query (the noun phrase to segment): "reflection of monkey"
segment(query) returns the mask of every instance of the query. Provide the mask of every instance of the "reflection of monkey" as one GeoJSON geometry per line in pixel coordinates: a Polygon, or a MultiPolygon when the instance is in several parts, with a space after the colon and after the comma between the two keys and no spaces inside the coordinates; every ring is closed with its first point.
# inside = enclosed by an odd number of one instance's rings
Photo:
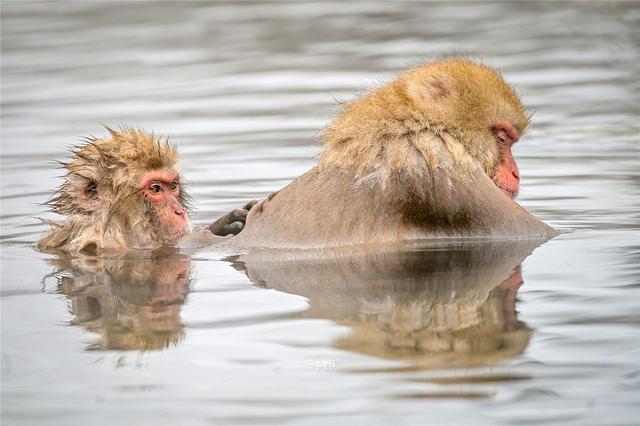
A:
{"type": "Polygon", "coordinates": [[[147,350],[164,348],[179,341],[183,334],[183,327],[180,320],[180,309],[188,292],[189,258],[173,257],[96,259],[92,258],[62,258],[52,261],[60,268],[53,275],[59,279],[59,289],[71,302],[71,313],[76,316],[72,322],[100,335],[100,341],[94,345],[93,349],[147,350]]]}
{"type": "MultiPolygon", "coordinates": [[[[531,331],[525,324],[517,320],[514,299],[509,298],[512,294],[499,284],[486,292],[476,292],[471,298],[462,296],[440,301],[418,299],[411,302],[399,300],[380,304],[365,302],[361,307],[362,312],[359,320],[345,322],[353,329],[350,335],[335,342],[336,347],[388,358],[412,360],[423,368],[476,367],[490,365],[523,352],[529,342],[531,331]]],[[[504,281],[508,281],[520,272],[515,272],[504,281]]]]}
{"type": "Polygon", "coordinates": [[[450,244],[412,245],[399,250],[391,246],[385,251],[333,250],[331,258],[312,252],[302,252],[286,258],[270,251],[248,253],[233,260],[235,267],[246,272],[251,281],[261,286],[304,296],[310,300],[309,310],[298,316],[329,319],[350,327],[350,333],[334,342],[335,347],[381,357],[411,361],[421,368],[452,368],[491,365],[505,358],[519,354],[527,347],[531,332],[524,324],[518,321],[515,309],[515,295],[521,282],[519,265],[539,243],[530,241],[470,242],[450,244]]]}
{"type": "Polygon", "coordinates": [[[231,244],[237,247],[277,247],[304,248],[336,246],[441,237],[509,236],[544,237],[555,235],[553,230],[511,200],[518,192],[520,175],[511,151],[512,146],[527,129],[528,117],[516,94],[493,69],[463,59],[451,59],[423,66],[407,72],[394,81],[349,104],[326,131],[324,138],[324,151],[318,165],[256,206],[248,215],[245,229],[231,244]]]}
{"type": "MultiPolygon", "coordinates": [[[[67,216],[65,221],[59,223],[49,222],[53,227],[38,240],[38,248],[42,250],[94,253],[104,250],[124,250],[130,248],[154,249],[159,247],[176,245],[180,239],[191,231],[187,208],[188,198],[176,166],[178,155],[174,147],[142,131],[128,130],[119,132],[109,129],[111,138],[92,138],[84,145],[74,148],[72,161],[62,164],[67,172],[65,179],[56,196],[49,202],[54,212],[67,216]]],[[[237,234],[242,228],[246,214],[252,203],[241,209],[237,209],[215,222],[209,229],[217,235],[237,234]]],[[[210,235],[210,243],[223,240],[210,235]]]]}

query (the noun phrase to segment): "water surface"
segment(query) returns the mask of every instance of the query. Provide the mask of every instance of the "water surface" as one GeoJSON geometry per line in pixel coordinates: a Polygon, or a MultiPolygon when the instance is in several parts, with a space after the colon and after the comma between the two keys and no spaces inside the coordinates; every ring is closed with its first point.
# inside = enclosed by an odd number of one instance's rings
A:
{"type": "Polygon", "coordinates": [[[640,9],[637,3],[478,3],[362,2],[346,4],[308,3],[29,2],[5,1],[2,5],[1,253],[2,271],[2,423],[23,425],[200,424],[558,424],[569,425],[636,424],[640,421],[639,138],[640,9]],[[53,159],[65,159],[68,147],[87,134],[105,135],[99,124],[138,126],[172,138],[183,155],[182,170],[197,201],[194,222],[202,225],[230,209],[282,187],[316,162],[321,131],[338,109],[336,101],[348,100],[418,62],[452,54],[466,54],[500,68],[535,114],[531,131],[514,148],[523,178],[519,203],[564,233],[546,244],[484,241],[450,244],[408,244],[371,253],[354,252],[292,260],[263,257],[230,257],[213,249],[161,258],[123,259],[62,259],[35,252],[31,247],[45,227],[36,218],[54,218],[40,206],[60,180],[53,159]]]}

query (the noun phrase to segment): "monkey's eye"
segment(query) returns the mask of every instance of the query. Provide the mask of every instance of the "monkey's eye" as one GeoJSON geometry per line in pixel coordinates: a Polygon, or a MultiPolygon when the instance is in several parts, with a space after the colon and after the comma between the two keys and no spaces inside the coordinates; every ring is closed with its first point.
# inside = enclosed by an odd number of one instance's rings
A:
{"type": "Polygon", "coordinates": [[[154,183],[148,186],[148,188],[149,192],[154,193],[158,193],[162,191],[162,189],[160,185],[156,183],[154,183]]]}
{"type": "Polygon", "coordinates": [[[173,191],[174,191],[178,188],[179,184],[177,181],[173,181],[169,186],[169,188],[173,191]]]}
{"type": "Polygon", "coordinates": [[[509,139],[507,134],[504,130],[500,129],[498,129],[495,133],[497,140],[501,143],[507,143],[508,139],[509,139]]]}

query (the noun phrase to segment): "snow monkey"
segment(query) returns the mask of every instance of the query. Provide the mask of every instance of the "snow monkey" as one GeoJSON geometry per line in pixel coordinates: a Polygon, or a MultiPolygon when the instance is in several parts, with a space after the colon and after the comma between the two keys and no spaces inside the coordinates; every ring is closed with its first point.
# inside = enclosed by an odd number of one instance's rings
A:
{"type": "MultiPolygon", "coordinates": [[[[162,142],[150,134],[137,130],[115,131],[107,128],[110,134],[107,138],[87,138],[85,143],[72,149],[72,160],[61,164],[66,171],[63,183],[48,203],[53,212],[66,216],[63,222],[49,222],[51,228],[38,241],[37,248],[44,251],[81,252],[91,254],[103,251],[122,251],[130,249],[151,249],[176,246],[180,239],[192,231],[189,215],[189,199],[176,166],[178,155],[176,149],[167,142],[162,142]]],[[[216,221],[209,229],[216,235],[236,234],[242,227],[251,203],[243,209],[237,209],[216,221]]]]}
{"type": "Polygon", "coordinates": [[[464,59],[453,58],[427,64],[408,71],[391,82],[348,104],[323,134],[324,149],[319,164],[258,204],[248,214],[244,230],[229,243],[238,248],[265,247],[318,248],[430,238],[488,237],[549,238],[557,233],[512,200],[519,191],[520,174],[510,150],[527,129],[529,117],[515,92],[493,68],[464,59]]]}

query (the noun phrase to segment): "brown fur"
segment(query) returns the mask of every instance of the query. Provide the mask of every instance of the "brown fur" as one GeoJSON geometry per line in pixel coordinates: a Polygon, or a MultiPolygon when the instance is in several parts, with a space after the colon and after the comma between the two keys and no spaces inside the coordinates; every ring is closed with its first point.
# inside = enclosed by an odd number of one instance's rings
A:
{"type": "Polygon", "coordinates": [[[451,59],[426,65],[407,72],[392,82],[349,104],[326,131],[324,138],[325,149],[318,165],[251,210],[244,231],[231,242],[236,247],[276,247],[309,248],[375,243],[425,238],[494,236],[501,237],[552,236],[554,231],[503,194],[491,180],[500,157],[492,126],[499,120],[506,119],[522,134],[528,125],[527,115],[514,90],[491,68],[462,59],[451,59]]]}
{"type": "MultiPolygon", "coordinates": [[[[53,212],[67,216],[63,222],[49,222],[51,229],[43,235],[36,245],[38,249],[46,251],[91,252],[102,250],[120,250],[128,248],[155,248],[165,245],[170,245],[174,242],[171,235],[166,235],[136,184],[144,171],[174,167],[179,157],[175,148],[166,142],[160,142],[150,134],[137,130],[114,131],[108,128],[111,138],[88,138],[86,143],[72,149],[73,158],[68,163],[61,163],[66,172],[64,182],[49,202],[53,212]]],[[[185,206],[187,195],[181,190],[180,201],[185,206]]]]}

